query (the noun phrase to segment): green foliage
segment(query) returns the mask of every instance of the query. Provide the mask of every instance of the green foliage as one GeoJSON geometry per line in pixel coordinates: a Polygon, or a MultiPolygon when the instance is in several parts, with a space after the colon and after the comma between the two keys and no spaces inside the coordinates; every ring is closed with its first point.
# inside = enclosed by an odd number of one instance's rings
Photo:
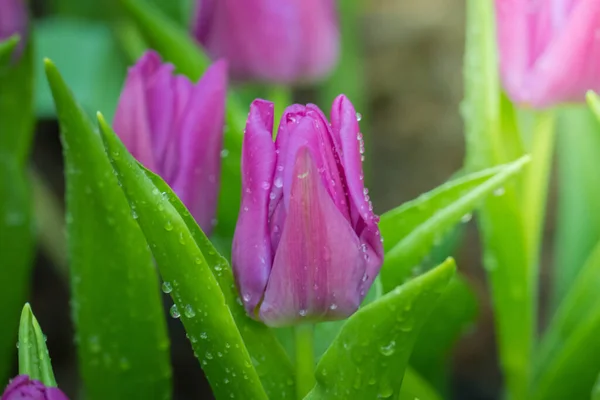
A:
{"type": "Polygon", "coordinates": [[[19,340],[18,344],[19,366],[19,374],[23,374],[27,375],[32,379],[38,380],[47,386],[57,386],[51,364],[48,350],[46,346],[46,338],[41,329],[31,309],[30,305],[26,303],[22,311],[18,334],[19,340]]]}
{"type": "Polygon", "coordinates": [[[66,168],[67,229],[72,298],[71,302],[76,331],[80,366],[88,399],[169,398],[171,391],[171,372],[169,360],[169,343],[159,290],[159,283],[148,246],[114,174],[99,136],[74,98],[54,65],[46,60],[46,73],[54,98],[60,123],[66,168]]]}
{"type": "Polygon", "coordinates": [[[528,161],[528,157],[524,157],[506,166],[492,168],[450,181],[431,191],[384,214],[381,218],[380,227],[384,241],[386,253],[381,275],[384,291],[389,291],[413,276],[424,256],[428,254],[435,243],[442,240],[443,235],[462,220],[467,221],[470,217],[469,213],[482,203],[485,198],[497,190],[501,190],[508,180],[516,175],[528,161]]]}
{"type": "MultiPolygon", "coordinates": [[[[170,315],[181,318],[194,350],[217,398],[237,397],[241,398],[266,399],[267,395],[261,384],[257,371],[240,332],[243,327],[238,327],[228,304],[234,300],[230,278],[222,277],[228,264],[221,264],[222,260],[201,233],[200,229],[191,221],[186,222],[179,213],[189,214],[182,206],[175,207],[167,197],[157,188],[105,122],[100,116],[100,124],[108,155],[133,211],[139,216],[137,220],[149,243],[164,281],[163,286],[175,302],[170,315]],[[226,281],[228,286],[222,289],[220,284],[226,281]],[[206,255],[213,251],[212,258],[208,259],[206,255]]],[[[292,380],[279,382],[278,397],[283,396],[293,384],[292,380]]],[[[245,329],[252,329],[252,325],[248,323],[245,329]]]]}
{"type": "Polygon", "coordinates": [[[399,394],[405,369],[407,368],[410,353],[422,326],[455,272],[455,265],[453,259],[449,259],[436,268],[395,289],[361,309],[346,321],[339,334],[318,363],[316,373],[317,383],[306,399],[349,399],[396,398],[399,394]]]}
{"type": "Polygon", "coordinates": [[[0,335],[0,383],[8,377],[9,369],[14,355],[19,313],[29,291],[30,275],[35,249],[31,196],[31,192],[25,169],[31,145],[34,121],[33,108],[33,63],[31,42],[26,45],[20,58],[16,60],[13,55],[19,39],[15,36],[0,44],[0,282],[5,282],[0,303],[0,326],[6,327],[4,333],[0,335]]]}
{"type": "Polygon", "coordinates": [[[536,360],[535,379],[532,399],[565,398],[581,399],[587,398],[600,370],[600,343],[597,338],[600,330],[600,298],[597,291],[600,286],[600,242],[599,242],[574,281],[556,313],[540,345],[536,360]]]}

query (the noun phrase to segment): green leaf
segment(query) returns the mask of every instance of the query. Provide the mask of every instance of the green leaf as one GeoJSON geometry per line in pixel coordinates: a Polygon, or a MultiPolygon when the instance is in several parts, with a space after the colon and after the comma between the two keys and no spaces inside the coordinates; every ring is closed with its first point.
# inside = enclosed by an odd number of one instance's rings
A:
{"type": "Polygon", "coordinates": [[[534,394],[533,399],[564,398],[582,399],[588,397],[600,369],[600,343],[597,338],[600,331],[600,299],[597,294],[600,286],[600,241],[589,257],[557,311],[540,345],[536,360],[534,394]]]}
{"type": "Polygon", "coordinates": [[[508,180],[516,175],[530,159],[527,155],[507,165],[478,172],[451,181],[399,207],[384,214],[381,218],[380,227],[386,252],[381,274],[384,291],[389,291],[412,277],[414,268],[420,264],[424,256],[428,254],[435,243],[441,240],[441,235],[463,220],[470,218],[468,214],[481,204],[484,199],[496,190],[501,190],[508,180]]]}
{"type": "Polygon", "coordinates": [[[32,379],[38,380],[47,386],[57,386],[51,364],[48,350],[46,346],[46,339],[35,317],[32,312],[30,305],[26,303],[22,311],[19,328],[19,334],[18,350],[19,358],[19,374],[23,374],[27,375],[32,379]]]}
{"type": "Polygon", "coordinates": [[[26,167],[31,145],[34,121],[33,108],[33,99],[32,46],[29,42],[19,60],[13,60],[9,53],[17,45],[16,36],[3,43],[4,57],[11,60],[5,65],[0,65],[0,282],[6,283],[3,288],[0,304],[0,326],[4,327],[4,333],[0,335],[0,382],[8,377],[16,350],[15,346],[19,316],[29,290],[31,269],[35,250],[35,241],[33,225],[31,190],[26,174],[26,167]]]}
{"type": "Polygon", "coordinates": [[[412,348],[424,323],[455,271],[455,260],[449,259],[438,267],[395,289],[374,302],[360,309],[348,319],[334,342],[322,357],[316,369],[317,384],[306,399],[358,399],[397,398],[402,384],[402,380],[412,348]]]}
{"type": "MultiPolygon", "coordinates": [[[[36,60],[46,57],[52,59],[61,70],[66,78],[68,84],[87,112],[92,115],[99,109],[103,110],[110,119],[114,113],[125,77],[126,65],[107,25],[99,22],[80,20],[62,17],[45,18],[34,25],[34,38],[36,42],[36,60]]],[[[55,110],[51,90],[45,82],[45,73],[42,63],[37,62],[36,67],[36,80],[39,84],[36,89],[36,112],[38,116],[45,118],[51,118],[55,116],[55,110]]]]}
{"type": "Polygon", "coordinates": [[[61,137],[65,157],[68,252],[71,276],[72,303],[81,372],[85,386],[87,399],[169,398],[171,393],[171,372],[169,360],[169,343],[157,276],[147,244],[113,172],[100,138],[77,103],[54,65],[46,59],[46,73],[54,96],[61,128],[61,137]]]}
{"type": "Polygon", "coordinates": [[[590,110],[585,107],[571,107],[560,109],[557,152],[558,156],[557,173],[560,190],[557,191],[558,200],[557,223],[551,286],[551,309],[555,310],[568,291],[595,245],[600,239],[600,186],[598,180],[597,168],[600,157],[600,125],[590,110]]]}
{"type": "Polygon", "coordinates": [[[0,42],[0,68],[5,67],[10,62],[10,58],[12,55],[14,50],[18,44],[20,39],[19,35],[15,34],[4,40],[0,42]]]}
{"type": "MultiPolygon", "coordinates": [[[[294,394],[294,387],[291,383],[294,379],[293,367],[283,348],[272,330],[265,325],[248,317],[238,295],[230,265],[224,257],[218,252],[199,227],[189,212],[162,178],[138,164],[162,195],[161,203],[165,198],[173,206],[186,225],[217,281],[242,337],[266,392],[270,398],[292,398],[294,394]]],[[[157,201],[155,197],[147,202],[157,201]]],[[[110,129],[105,125],[102,129],[110,129]]],[[[160,204],[156,206],[160,208],[160,204]]]]}
{"type": "Polygon", "coordinates": [[[100,115],[100,125],[107,152],[133,212],[138,216],[137,221],[147,239],[167,289],[175,303],[172,309],[172,315],[181,318],[194,350],[217,398],[239,398],[262,399],[267,398],[244,342],[216,277],[225,265],[210,265],[196,241],[204,239],[194,235],[180,213],[152,182],[100,115]]]}
{"type": "Polygon", "coordinates": [[[398,400],[442,400],[442,398],[429,383],[412,368],[408,367],[405,372],[400,393],[398,400]]]}
{"type": "Polygon", "coordinates": [[[447,371],[452,348],[470,324],[474,322],[478,309],[477,298],[465,279],[457,274],[450,282],[425,324],[418,338],[410,359],[411,366],[424,378],[440,391],[447,392],[447,371]]]}
{"type": "Polygon", "coordinates": [[[599,121],[600,119],[600,97],[593,91],[588,91],[586,97],[586,98],[588,105],[599,121]]]}
{"type": "MultiPolygon", "coordinates": [[[[120,0],[128,14],[133,20],[150,46],[161,54],[165,60],[174,64],[178,72],[188,76],[192,81],[196,81],[204,72],[210,63],[210,59],[204,54],[199,46],[191,37],[188,32],[171,21],[151,4],[142,0],[120,0]]],[[[240,104],[238,100],[231,92],[227,99],[223,156],[221,168],[221,186],[228,189],[220,192],[217,214],[217,224],[215,228],[215,233],[226,237],[232,237],[236,222],[240,204],[241,184],[241,147],[246,118],[248,110],[240,104]]]]}

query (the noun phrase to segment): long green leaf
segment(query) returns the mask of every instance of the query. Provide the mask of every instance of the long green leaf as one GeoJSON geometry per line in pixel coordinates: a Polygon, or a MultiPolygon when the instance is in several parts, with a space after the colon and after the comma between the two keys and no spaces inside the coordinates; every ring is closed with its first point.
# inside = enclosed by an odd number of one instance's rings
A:
{"type": "Polygon", "coordinates": [[[557,153],[558,153],[557,173],[559,189],[557,194],[558,198],[557,223],[551,286],[551,309],[555,310],[569,290],[590,253],[600,238],[600,188],[597,169],[600,158],[600,124],[591,111],[584,107],[572,107],[560,109],[557,153]]]}
{"type": "MultiPolygon", "coordinates": [[[[201,76],[210,63],[210,59],[204,54],[198,44],[193,40],[188,32],[171,21],[154,6],[146,1],[140,0],[120,0],[127,14],[131,17],[142,34],[151,47],[161,53],[165,60],[173,63],[178,71],[195,81],[201,76]]],[[[228,191],[221,191],[218,205],[217,222],[215,232],[226,237],[232,237],[236,222],[240,204],[241,184],[241,146],[247,110],[243,108],[236,97],[231,92],[227,98],[226,119],[223,156],[221,171],[221,184],[228,191]]]]}
{"type": "Polygon", "coordinates": [[[287,355],[271,329],[265,325],[248,317],[240,300],[235,286],[231,267],[225,258],[218,252],[199,227],[189,212],[162,178],[138,164],[155,186],[178,212],[203,254],[217,281],[226,300],[228,306],[241,334],[265,390],[270,398],[292,398],[294,394],[294,374],[293,367],[287,355]]]}
{"type": "Polygon", "coordinates": [[[399,395],[403,376],[414,344],[424,323],[455,271],[455,265],[453,259],[449,259],[438,267],[399,287],[361,309],[349,318],[333,343],[323,356],[317,367],[316,373],[317,383],[306,399],[360,399],[395,398],[399,395]]]}
{"type": "Polygon", "coordinates": [[[38,322],[33,314],[29,303],[26,303],[22,311],[19,329],[19,340],[18,344],[19,364],[19,374],[27,375],[32,379],[38,380],[47,386],[57,386],[51,364],[48,350],[45,341],[45,337],[38,322]]]}
{"type": "Polygon", "coordinates": [[[536,359],[536,378],[534,387],[535,399],[560,398],[585,398],[589,395],[600,368],[600,343],[597,338],[600,331],[600,298],[597,291],[600,286],[600,241],[591,254],[556,313],[541,343],[536,359]]]}
{"type": "MultiPolygon", "coordinates": [[[[181,318],[194,350],[217,398],[234,398],[267,399],[266,395],[231,312],[224,294],[192,232],[177,210],[153,183],[103,119],[100,115],[99,120],[106,150],[132,210],[138,215],[137,221],[145,235],[156,260],[166,288],[175,303],[172,309],[172,315],[181,318]]],[[[214,264],[212,269],[219,270],[214,264]]]]}
{"type": "Polygon", "coordinates": [[[31,146],[34,122],[33,107],[33,72],[32,43],[27,44],[19,60],[13,60],[12,53],[18,42],[14,37],[2,43],[2,59],[0,67],[0,282],[5,282],[0,303],[0,326],[5,327],[3,334],[0,334],[0,382],[8,377],[15,351],[15,346],[19,316],[29,290],[31,268],[35,250],[31,195],[31,190],[26,174],[26,165],[31,146]]]}
{"type": "Polygon", "coordinates": [[[483,171],[449,182],[418,198],[384,214],[381,219],[380,228],[385,241],[386,255],[381,273],[384,290],[388,291],[401,284],[413,275],[413,268],[419,265],[423,257],[428,254],[436,240],[441,240],[440,235],[448,231],[462,220],[486,198],[496,190],[501,190],[508,180],[520,171],[528,161],[529,157],[525,156],[520,159],[503,167],[483,171]]]}
{"type": "Polygon", "coordinates": [[[20,40],[19,35],[15,34],[0,42],[0,68],[5,68],[10,62],[10,58],[12,55],[14,50],[18,44],[20,40]]]}
{"type": "Polygon", "coordinates": [[[425,379],[441,392],[446,392],[448,388],[447,376],[452,348],[470,324],[474,322],[478,309],[477,299],[473,291],[464,278],[457,274],[449,283],[436,306],[425,323],[416,343],[410,359],[411,366],[425,379]]]}
{"type": "Polygon", "coordinates": [[[600,119],[600,98],[596,93],[592,91],[588,91],[586,97],[588,105],[599,121],[600,119]]]}
{"type": "Polygon", "coordinates": [[[68,250],[71,278],[73,316],[75,321],[80,367],[88,399],[169,398],[171,393],[171,372],[169,360],[169,346],[157,275],[144,237],[134,218],[105,153],[100,136],[95,132],[85,114],[76,102],[56,68],[50,61],[46,60],[46,73],[55,101],[59,118],[66,166],[66,184],[68,250]]]}

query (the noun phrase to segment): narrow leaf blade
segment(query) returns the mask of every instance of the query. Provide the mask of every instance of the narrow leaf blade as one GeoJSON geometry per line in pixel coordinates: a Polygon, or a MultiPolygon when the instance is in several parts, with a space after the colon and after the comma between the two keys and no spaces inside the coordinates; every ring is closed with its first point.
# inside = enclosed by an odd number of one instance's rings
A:
{"type": "Polygon", "coordinates": [[[202,252],[218,283],[250,355],[265,390],[270,398],[293,398],[295,392],[293,384],[294,378],[294,373],[292,365],[284,349],[271,329],[265,325],[248,317],[240,300],[234,282],[233,274],[230,266],[226,259],[218,252],[202,231],[182,202],[177,197],[163,179],[149,170],[138,164],[156,187],[176,210],[185,223],[196,243],[202,252]]]}
{"type": "Polygon", "coordinates": [[[38,380],[47,386],[57,386],[51,364],[48,350],[45,341],[44,335],[31,309],[30,305],[26,303],[22,311],[19,329],[19,374],[27,375],[32,379],[38,380]]]}
{"type": "Polygon", "coordinates": [[[31,189],[26,173],[27,161],[32,141],[34,119],[33,108],[33,63],[31,42],[26,46],[19,60],[13,61],[11,54],[17,44],[16,35],[1,44],[5,61],[0,61],[0,282],[9,283],[4,285],[0,307],[0,326],[5,328],[0,337],[0,381],[7,379],[16,349],[17,330],[20,313],[29,291],[32,265],[35,252],[35,235],[33,223],[31,189]]]}
{"type": "Polygon", "coordinates": [[[434,190],[383,215],[380,224],[382,235],[385,239],[386,255],[381,274],[384,291],[389,291],[411,277],[413,268],[418,265],[439,238],[440,232],[447,232],[462,219],[480,205],[484,199],[496,190],[501,189],[506,182],[517,174],[530,159],[527,155],[518,160],[504,166],[478,172],[445,184],[434,190]]]}
{"type": "Polygon", "coordinates": [[[145,239],[134,218],[106,156],[100,137],[93,129],[83,110],[79,107],[55,66],[46,59],[46,72],[56,104],[59,119],[66,166],[66,192],[68,248],[71,277],[72,303],[77,338],[79,363],[88,399],[169,398],[171,393],[171,372],[169,358],[169,343],[157,276],[145,239]]]}
{"type": "Polygon", "coordinates": [[[455,260],[449,259],[439,266],[392,291],[361,309],[348,319],[334,342],[321,358],[316,371],[317,384],[306,399],[358,399],[395,398],[399,395],[403,377],[414,344],[421,328],[455,271],[455,260]]]}

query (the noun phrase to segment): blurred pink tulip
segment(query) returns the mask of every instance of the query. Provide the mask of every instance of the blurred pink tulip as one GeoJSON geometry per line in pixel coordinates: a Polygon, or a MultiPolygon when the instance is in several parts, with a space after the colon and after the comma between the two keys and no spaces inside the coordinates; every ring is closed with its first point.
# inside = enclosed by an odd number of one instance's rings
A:
{"type": "Polygon", "coordinates": [[[339,35],[335,0],[197,0],[193,34],[213,58],[227,58],[234,78],[284,83],[315,80],[324,76],[331,70],[337,61],[339,50],[339,35]]]}
{"type": "Polygon", "coordinates": [[[225,101],[227,85],[227,68],[224,61],[218,61],[206,71],[198,83],[193,85],[185,76],[174,75],[174,67],[170,64],[163,64],[157,52],[149,51],[129,71],[117,108],[114,120],[114,129],[134,157],[145,166],[162,177],[172,188],[189,210],[205,233],[209,234],[212,229],[218,194],[220,169],[220,155],[223,139],[225,101]]]}
{"type": "Polygon", "coordinates": [[[559,103],[583,101],[587,90],[600,90],[600,0],[496,0],[497,26],[501,74],[504,86],[511,99],[515,102],[538,108],[548,107],[559,103]]]}

